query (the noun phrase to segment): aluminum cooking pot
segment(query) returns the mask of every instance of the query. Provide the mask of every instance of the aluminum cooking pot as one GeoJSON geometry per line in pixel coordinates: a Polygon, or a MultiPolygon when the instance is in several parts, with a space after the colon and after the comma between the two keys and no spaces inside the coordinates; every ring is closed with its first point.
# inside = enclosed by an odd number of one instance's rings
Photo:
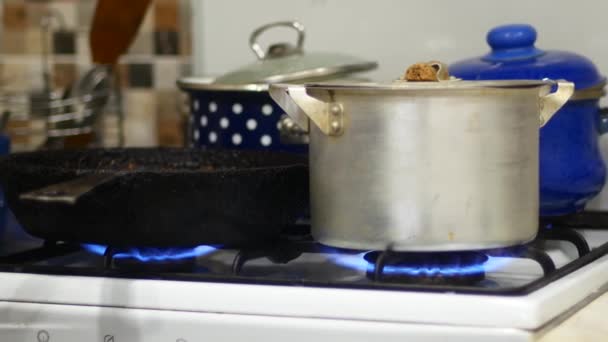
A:
{"type": "Polygon", "coordinates": [[[535,47],[537,33],[532,26],[524,24],[497,26],[489,31],[486,38],[492,50],[485,55],[460,61],[449,66],[453,76],[468,80],[531,79],[565,79],[575,84],[575,93],[569,101],[540,132],[540,215],[545,217],[565,215],[581,211],[587,202],[601,190],[605,180],[605,166],[601,156],[598,144],[599,133],[606,133],[606,126],[600,125],[599,100],[604,94],[605,78],[597,69],[591,60],[578,54],[565,51],[542,50],[535,47]]]}
{"type": "Polygon", "coordinates": [[[367,250],[426,251],[474,250],[518,245],[533,239],[537,234],[539,202],[538,169],[539,127],[545,124],[573,93],[574,84],[563,81],[514,80],[510,81],[471,81],[450,80],[437,82],[412,82],[400,81],[390,84],[344,84],[270,85],[270,95],[310,136],[310,181],[312,234],[319,242],[337,247],[367,250]],[[557,85],[557,91],[550,93],[552,85],[557,85]]]}
{"type": "Polygon", "coordinates": [[[377,68],[377,63],[361,59],[340,53],[309,53],[304,51],[305,34],[303,25],[297,22],[278,22],[265,25],[255,30],[249,39],[250,47],[257,57],[257,61],[212,80],[200,77],[188,77],[178,80],[177,84],[183,90],[189,93],[191,100],[191,141],[194,146],[298,152],[307,152],[307,136],[303,135],[268,95],[268,84],[279,82],[301,82],[313,80],[331,80],[349,78],[356,73],[377,68]],[[287,27],[297,31],[297,45],[286,43],[272,44],[265,52],[258,43],[258,37],[267,31],[279,27],[287,27]]]}

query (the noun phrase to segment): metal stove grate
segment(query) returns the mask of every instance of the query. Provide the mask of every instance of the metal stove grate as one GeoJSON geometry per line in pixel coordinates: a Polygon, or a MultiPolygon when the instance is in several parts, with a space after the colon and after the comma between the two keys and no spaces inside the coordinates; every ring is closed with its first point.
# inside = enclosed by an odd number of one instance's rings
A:
{"type": "MultiPolygon", "coordinates": [[[[219,274],[211,272],[163,272],[144,268],[140,270],[115,268],[114,256],[120,252],[121,248],[107,248],[103,260],[103,265],[96,267],[74,267],[58,265],[41,265],[36,263],[55,257],[65,256],[82,251],[80,246],[66,243],[46,242],[40,247],[9,255],[0,258],[0,271],[64,275],[69,275],[126,278],[235,283],[341,288],[404,291],[464,293],[469,294],[516,296],[525,295],[537,290],[608,254],[608,242],[591,251],[585,238],[574,230],[555,227],[541,231],[536,240],[526,245],[521,246],[483,251],[490,256],[505,256],[532,259],[542,267],[545,275],[522,286],[502,287],[479,287],[474,285],[444,284],[407,284],[379,281],[364,283],[341,281],[318,281],[303,279],[277,279],[267,276],[249,276],[241,274],[244,266],[252,260],[263,257],[277,264],[288,264],[304,253],[328,253],[328,251],[351,254],[362,252],[329,248],[316,243],[305,234],[292,236],[270,246],[263,246],[235,251],[231,272],[219,274]],[[580,257],[557,269],[549,255],[540,248],[540,244],[549,240],[570,241],[576,248],[580,257]]],[[[377,258],[376,269],[383,270],[382,258],[377,258]]],[[[383,251],[382,254],[390,254],[392,251],[383,251]]],[[[379,279],[381,272],[376,274],[379,279]]]]}

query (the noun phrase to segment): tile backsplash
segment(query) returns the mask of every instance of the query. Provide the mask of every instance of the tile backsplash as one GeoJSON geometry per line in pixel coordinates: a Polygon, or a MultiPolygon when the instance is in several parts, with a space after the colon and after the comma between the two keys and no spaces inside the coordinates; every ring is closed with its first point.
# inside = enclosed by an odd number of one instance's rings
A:
{"type": "MultiPolygon", "coordinates": [[[[183,96],[175,86],[175,80],[190,69],[191,39],[189,10],[190,0],[154,0],[150,6],[137,36],[127,54],[121,57],[116,73],[122,100],[122,110],[124,114],[125,141],[127,145],[148,146],[158,145],[173,146],[184,144],[182,130],[185,113],[179,113],[183,96]]],[[[1,0],[0,5],[0,14],[2,18],[0,29],[0,97],[5,94],[24,94],[42,91],[44,87],[42,53],[47,50],[50,76],[50,87],[53,91],[61,92],[82,76],[91,66],[88,36],[96,1],[89,0],[1,0]],[[48,31],[42,29],[41,22],[47,13],[53,13],[48,31]]],[[[10,127],[18,131],[25,126],[41,126],[37,119],[25,116],[12,118],[10,127]]],[[[15,133],[14,140],[19,149],[34,149],[37,140],[15,133]]],[[[117,123],[113,118],[107,118],[109,122],[117,123]]]]}

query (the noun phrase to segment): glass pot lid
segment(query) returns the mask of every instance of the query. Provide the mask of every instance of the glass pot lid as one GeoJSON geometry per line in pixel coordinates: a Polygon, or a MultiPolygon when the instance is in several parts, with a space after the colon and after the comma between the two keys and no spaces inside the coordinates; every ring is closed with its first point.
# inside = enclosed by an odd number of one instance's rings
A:
{"type": "Polygon", "coordinates": [[[251,34],[249,42],[250,47],[257,57],[257,61],[221,76],[213,82],[217,84],[248,84],[271,83],[326,79],[341,77],[357,72],[367,71],[377,67],[377,63],[340,53],[325,52],[321,53],[306,53],[303,47],[305,39],[305,30],[303,25],[295,21],[286,21],[271,23],[260,27],[251,34]],[[277,43],[270,45],[265,52],[258,42],[258,37],[267,30],[278,27],[288,27],[294,29],[297,33],[297,41],[296,45],[289,43],[277,43]]]}

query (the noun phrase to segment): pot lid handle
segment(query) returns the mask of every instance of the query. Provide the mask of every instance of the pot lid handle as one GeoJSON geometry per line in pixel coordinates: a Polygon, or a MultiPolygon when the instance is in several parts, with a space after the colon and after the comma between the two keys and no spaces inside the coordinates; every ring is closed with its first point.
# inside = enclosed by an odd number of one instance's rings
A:
{"type": "Polygon", "coordinates": [[[259,59],[262,60],[269,58],[280,57],[298,53],[302,53],[305,36],[305,29],[303,25],[296,21],[284,21],[282,22],[275,22],[264,25],[256,29],[251,35],[249,41],[250,47],[259,59]],[[264,32],[275,27],[289,27],[294,29],[298,33],[297,40],[297,44],[295,47],[288,43],[282,43],[272,44],[268,49],[266,53],[257,41],[258,37],[264,32]]]}
{"type": "Polygon", "coordinates": [[[496,27],[488,32],[486,39],[487,43],[491,46],[492,51],[483,57],[484,60],[494,62],[528,59],[540,56],[546,53],[542,50],[538,49],[534,46],[537,37],[537,33],[533,26],[526,24],[510,24],[496,27]]]}

